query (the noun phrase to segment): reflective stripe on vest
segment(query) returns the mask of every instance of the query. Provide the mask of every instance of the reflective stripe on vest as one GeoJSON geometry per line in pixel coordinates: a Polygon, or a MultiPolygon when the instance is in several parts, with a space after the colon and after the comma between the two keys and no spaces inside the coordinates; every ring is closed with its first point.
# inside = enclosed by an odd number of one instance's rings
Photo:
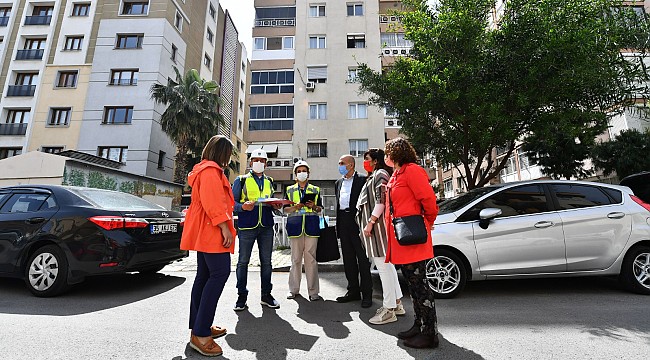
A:
{"type": "MultiPolygon", "coordinates": [[[[256,201],[260,198],[270,198],[273,192],[272,185],[272,178],[268,177],[264,174],[263,187],[261,192],[256,180],[252,178],[254,176],[250,173],[245,175],[240,176],[240,182],[242,185],[242,190],[240,200],[243,203],[247,201],[256,201]]],[[[253,229],[261,225],[262,219],[262,205],[254,205],[258,207],[257,221],[254,227],[238,228],[241,230],[253,229]]],[[[253,216],[252,211],[244,211],[239,213],[240,224],[243,217],[253,216]]]]}
{"type": "MultiPolygon", "coordinates": [[[[287,215],[287,233],[289,238],[298,237],[305,235],[314,237],[318,237],[320,232],[319,225],[319,217],[312,209],[304,208],[304,212],[297,211],[287,215]],[[297,224],[298,218],[300,216],[300,225],[297,224]],[[298,229],[294,228],[294,226],[300,228],[298,234],[298,229]],[[309,221],[309,226],[306,226],[307,221],[309,221]]],[[[287,198],[295,203],[300,203],[301,196],[297,183],[287,188],[286,192],[287,198]]],[[[308,184],[305,190],[305,194],[317,194],[313,202],[317,204],[320,191],[319,187],[309,184],[308,184]]]]}

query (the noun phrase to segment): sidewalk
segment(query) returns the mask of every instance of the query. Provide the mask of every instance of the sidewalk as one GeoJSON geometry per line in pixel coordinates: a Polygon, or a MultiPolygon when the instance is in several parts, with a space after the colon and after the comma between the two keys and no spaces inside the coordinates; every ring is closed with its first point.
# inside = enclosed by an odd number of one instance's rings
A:
{"type": "MultiPolygon", "coordinates": [[[[272,254],[272,266],[274,272],[288,272],[291,265],[291,249],[275,249],[272,254]]],[[[180,261],[171,264],[165,267],[165,271],[196,271],[197,265],[197,261],[195,252],[191,251],[189,257],[185,258],[180,261]]],[[[343,271],[343,266],[342,257],[339,260],[326,263],[319,263],[319,272],[326,272],[343,271]]],[[[257,245],[254,245],[249,264],[249,270],[254,271],[259,271],[260,268],[259,253],[257,245]]],[[[231,271],[235,271],[238,259],[238,251],[231,255],[231,271]]]]}

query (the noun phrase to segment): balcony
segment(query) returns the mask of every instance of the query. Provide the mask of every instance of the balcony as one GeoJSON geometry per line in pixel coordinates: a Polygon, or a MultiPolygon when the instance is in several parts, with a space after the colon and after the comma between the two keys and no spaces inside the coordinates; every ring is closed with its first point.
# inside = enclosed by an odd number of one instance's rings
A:
{"type": "Polygon", "coordinates": [[[265,19],[255,19],[255,27],[295,27],[295,18],[267,18],[265,19]]]}
{"type": "Polygon", "coordinates": [[[119,86],[130,86],[137,85],[138,80],[136,79],[111,79],[110,84],[109,82],[110,85],[119,86]]]}
{"type": "Polygon", "coordinates": [[[46,15],[48,16],[26,16],[24,25],[49,25],[51,21],[52,16],[50,15],[46,15]]]}
{"type": "Polygon", "coordinates": [[[9,87],[8,85],[7,97],[14,96],[34,96],[36,87],[36,85],[10,85],[9,87]]]}
{"type": "Polygon", "coordinates": [[[19,50],[17,51],[16,60],[41,60],[45,51],[42,49],[26,49],[24,50],[19,50]]]}
{"type": "Polygon", "coordinates": [[[25,135],[26,133],[27,128],[28,124],[26,123],[16,123],[12,124],[0,124],[0,135],[25,135]]]}
{"type": "Polygon", "coordinates": [[[8,25],[9,17],[7,16],[2,16],[4,17],[0,17],[0,27],[4,27],[8,25]]]}

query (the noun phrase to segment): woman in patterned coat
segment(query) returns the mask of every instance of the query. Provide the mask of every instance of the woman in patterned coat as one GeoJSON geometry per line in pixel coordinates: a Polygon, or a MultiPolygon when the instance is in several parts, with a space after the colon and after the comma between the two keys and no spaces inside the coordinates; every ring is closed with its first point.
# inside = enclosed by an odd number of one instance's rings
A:
{"type": "Polygon", "coordinates": [[[405,311],[401,301],[402,294],[394,265],[385,262],[387,243],[387,236],[383,213],[385,208],[385,189],[392,169],[385,165],[383,149],[372,148],[364,153],[364,168],[368,173],[368,177],[361,191],[357,206],[357,221],[361,230],[360,236],[368,258],[372,260],[379,272],[383,290],[383,304],[368,322],[379,325],[397,321],[396,315],[404,315],[405,311]]]}

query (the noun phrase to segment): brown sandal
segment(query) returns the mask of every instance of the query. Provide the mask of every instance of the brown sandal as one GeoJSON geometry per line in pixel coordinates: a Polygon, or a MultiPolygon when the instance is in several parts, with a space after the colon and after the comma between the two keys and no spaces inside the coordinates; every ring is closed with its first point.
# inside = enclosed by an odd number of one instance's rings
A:
{"type": "Polygon", "coordinates": [[[191,347],[202,355],[207,356],[219,356],[223,354],[221,347],[215,342],[211,339],[203,345],[199,338],[192,334],[191,339],[189,345],[191,347]]]}

